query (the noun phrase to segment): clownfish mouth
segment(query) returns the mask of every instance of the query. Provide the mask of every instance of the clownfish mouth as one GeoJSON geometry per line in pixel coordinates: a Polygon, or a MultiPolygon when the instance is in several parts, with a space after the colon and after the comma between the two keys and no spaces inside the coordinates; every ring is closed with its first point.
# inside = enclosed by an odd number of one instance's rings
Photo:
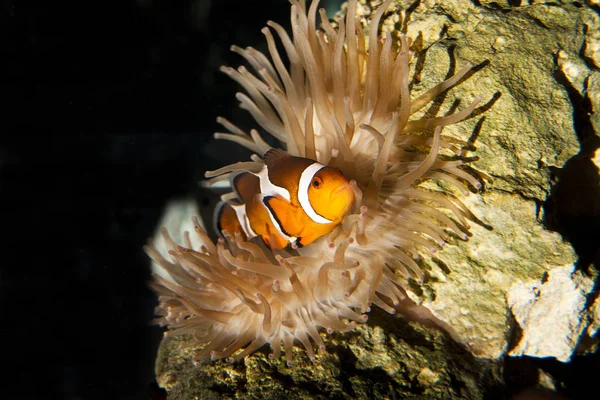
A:
{"type": "Polygon", "coordinates": [[[354,193],[349,183],[343,183],[335,189],[331,191],[330,197],[330,201],[331,200],[337,196],[342,192],[346,192],[348,196],[350,194],[354,195],[354,193]]]}

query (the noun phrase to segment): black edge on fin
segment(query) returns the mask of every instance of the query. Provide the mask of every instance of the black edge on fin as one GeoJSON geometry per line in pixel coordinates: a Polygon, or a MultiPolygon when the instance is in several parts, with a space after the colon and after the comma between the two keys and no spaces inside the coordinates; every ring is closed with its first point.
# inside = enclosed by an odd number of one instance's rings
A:
{"type": "Polygon", "coordinates": [[[284,228],[279,218],[272,208],[269,203],[269,200],[274,199],[276,198],[273,196],[266,196],[262,199],[263,203],[267,208],[269,213],[273,216],[279,227],[282,232],[286,235],[291,237],[292,235],[289,234],[284,228]]]}
{"type": "Polygon", "coordinates": [[[221,226],[220,225],[221,216],[223,212],[225,204],[226,205],[228,205],[228,203],[223,201],[220,201],[215,207],[212,220],[213,222],[213,228],[215,232],[218,237],[223,237],[222,230],[221,226]]]}
{"type": "Polygon", "coordinates": [[[242,201],[242,197],[239,191],[238,191],[236,182],[241,176],[242,175],[248,173],[246,172],[238,172],[232,174],[229,179],[231,187],[233,191],[237,196],[241,203],[242,201]]]}

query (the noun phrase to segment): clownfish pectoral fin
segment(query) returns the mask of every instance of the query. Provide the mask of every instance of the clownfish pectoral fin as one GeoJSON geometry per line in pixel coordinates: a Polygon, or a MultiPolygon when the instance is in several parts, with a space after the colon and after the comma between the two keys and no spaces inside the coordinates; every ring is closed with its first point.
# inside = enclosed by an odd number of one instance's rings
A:
{"type": "Polygon", "coordinates": [[[245,233],[238,218],[238,216],[233,206],[225,202],[219,202],[215,208],[213,217],[214,229],[219,236],[223,236],[223,231],[227,231],[231,235],[235,235],[236,232],[242,233],[243,239],[247,239],[245,233]]]}
{"type": "Polygon", "coordinates": [[[267,168],[275,168],[278,163],[290,157],[291,157],[287,152],[281,149],[273,148],[266,152],[263,158],[267,168]]]}
{"type": "Polygon", "coordinates": [[[292,239],[296,236],[295,233],[299,232],[302,228],[296,217],[296,208],[285,200],[271,196],[264,196],[263,202],[271,216],[271,218],[275,226],[283,237],[292,239]]]}

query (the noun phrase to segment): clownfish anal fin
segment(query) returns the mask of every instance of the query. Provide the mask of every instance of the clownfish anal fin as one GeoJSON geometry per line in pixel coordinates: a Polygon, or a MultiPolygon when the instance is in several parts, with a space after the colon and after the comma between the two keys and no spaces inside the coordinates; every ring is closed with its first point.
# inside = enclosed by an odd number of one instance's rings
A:
{"type": "Polygon", "coordinates": [[[272,168],[280,162],[280,161],[291,157],[287,152],[281,149],[273,148],[266,152],[263,158],[267,167],[268,168],[272,168]]]}

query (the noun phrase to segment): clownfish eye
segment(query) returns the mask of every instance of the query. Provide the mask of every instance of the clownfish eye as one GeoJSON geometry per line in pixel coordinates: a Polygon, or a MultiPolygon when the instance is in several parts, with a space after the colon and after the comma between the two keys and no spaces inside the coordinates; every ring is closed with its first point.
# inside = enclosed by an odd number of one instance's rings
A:
{"type": "Polygon", "coordinates": [[[312,186],[317,189],[321,187],[322,183],[322,179],[318,177],[315,177],[312,182],[312,186]]]}

